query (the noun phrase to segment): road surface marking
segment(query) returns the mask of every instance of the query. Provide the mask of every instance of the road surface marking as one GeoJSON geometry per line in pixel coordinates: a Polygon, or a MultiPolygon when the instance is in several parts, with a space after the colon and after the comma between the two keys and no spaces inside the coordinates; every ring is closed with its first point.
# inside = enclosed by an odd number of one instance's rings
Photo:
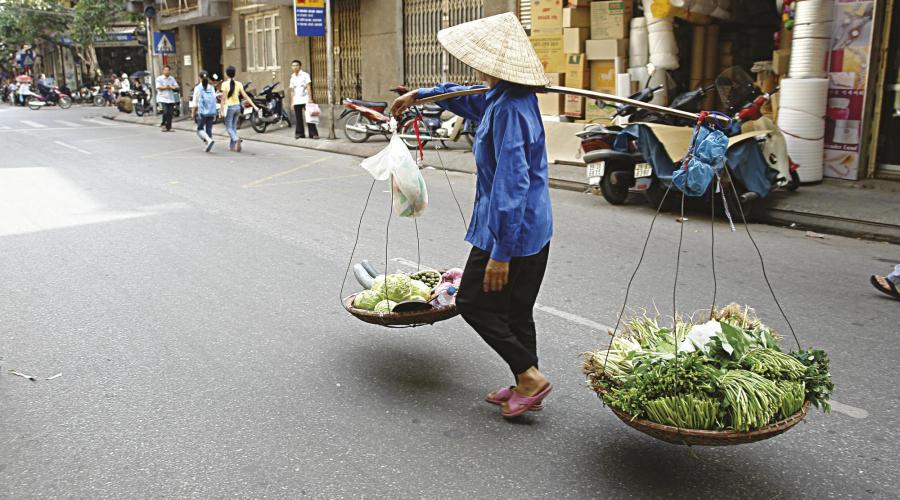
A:
{"type": "Polygon", "coordinates": [[[336,176],[327,176],[291,181],[282,182],[263,184],[249,187],[260,187],[279,186],[308,183],[322,181],[335,180],[351,178],[362,176],[370,175],[367,171],[362,173],[336,176]]]}
{"type": "MultiPolygon", "coordinates": [[[[596,322],[578,315],[557,309],[553,307],[540,304],[535,304],[534,308],[540,311],[569,321],[604,333],[613,330],[609,326],[596,322]]],[[[435,269],[431,267],[424,265],[419,266],[416,262],[403,258],[393,258],[390,260],[414,269],[424,268],[425,269],[435,269]]]]}
{"type": "Polygon", "coordinates": [[[9,127],[4,125],[2,126],[0,126],[0,129],[9,129],[9,127]]]}
{"type": "Polygon", "coordinates": [[[92,153],[83,149],[64,143],[60,141],[54,141],[55,144],[59,145],[64,147],[87,155],[91,155],[92,153]]]}
{"type": "Polygon", "coordinates": [[[80,127],[80,125],[75,123],[63,120],[55,120],[55,122],[64,126],[69,127],[76,128],[80,127]]]}
{"type": "Polygon", "coordinates": [[[859,419],[863,419],[868,418],[869,414],[866,410],[841,403],[833,399],[832,398],[829,402],[833,411],[844,414],[853,418],[859,419]]]}
{"type": "Polygon", "coordinates": [[[19,120],[24,124],[30,126],[28,127],[37,128],[46,128],[46,126],[42,124],[27,120],[19,120]]]}
{"type": "MultiPolygon", "coordinates": [[[[183,152],[195,150],[199,150],[201,146],[199,144],[193,146],[181,149],[175,150],[164,150],[164,151],[147,155],[141,157],[141,159],[150,159],[165,156],[172,155],[183,152]]],[[[169,157],[170,159],[173,157],[169,157]]]]}
{"type": "MultiPolygon", "coordinates": [[[[42,132],[62,130],[71,131],[74,129],[67,127],[48,127],[50,128],[34,129],[28,129],[22,128],[1,130],[4,132],[17,132],[21,133],[34,132],[39,130],[42,132]]],[[[76,130],[86,130],[103,129],[108,130],[109,128],[107,125],[102,127],[98,126],[81,126],[76,130]]],[[[138,125],[125,125],[119,126],[113,128],[132,128],[140,126],[138,125]]]]}
{"type": "Polygon", "coordinates": [[[242,185],[243,188],[257,187],[262,184],[270,180],[307,168],[311,167],[328,159],[328,157],[323,157],[290,169],[276,173],[260,179],[242,185]]]}
{"type": "Polygon", "coordinates": [[[82,119],[82,121],[88,122],[90,123],[99,124],[107,127],[116,126],[118,126],[116,124],[111,122],[107,121],[92,119],[82,119]]]}

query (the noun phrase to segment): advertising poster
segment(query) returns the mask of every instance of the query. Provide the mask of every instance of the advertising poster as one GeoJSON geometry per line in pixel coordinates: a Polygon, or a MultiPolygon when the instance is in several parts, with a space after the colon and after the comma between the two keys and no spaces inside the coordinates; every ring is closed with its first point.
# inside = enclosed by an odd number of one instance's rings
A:
{"type": "Polygon", "coordinates": [[[872,36],[872,22],[875,4],[875,0],[836,0],[835,17],[833,23],[830,72],[825,139],[825,154],[824,175],[828,177],[854,180],[858,178],[861,134],[864,120],[866,88],[872,36]]]}
{"type": "Polygon", "coordinates": [[[325,36],[325,0],[295,0],[295,34],[298,36],[325,36]]]}

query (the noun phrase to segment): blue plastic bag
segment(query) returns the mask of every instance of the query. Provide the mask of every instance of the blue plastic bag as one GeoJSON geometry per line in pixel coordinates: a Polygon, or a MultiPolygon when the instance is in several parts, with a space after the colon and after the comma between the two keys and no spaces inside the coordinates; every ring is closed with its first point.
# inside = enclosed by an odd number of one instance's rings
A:
{"type": "Polygon", "coordinates": [[[673,173],[672,181],[676,187],[688,196],[697,197],[702,196],[706,191],[716,173],[724,166],[726,153],[728,145],[728,138],[722,131],[704,126],[695,131],[695,138],[691,141],[694,145],[693,152],[687,160],[687,170],[683,166],[673,173]]]}

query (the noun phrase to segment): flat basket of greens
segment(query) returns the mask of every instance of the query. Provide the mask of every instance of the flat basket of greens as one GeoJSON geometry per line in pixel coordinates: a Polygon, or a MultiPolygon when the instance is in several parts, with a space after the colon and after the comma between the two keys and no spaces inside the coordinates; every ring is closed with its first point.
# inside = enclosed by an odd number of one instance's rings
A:
{"type": "Polygon", "coordinates": [[[768,439],[788,430],[804,419],[811,404],[827,412],[830,408],[828,402],[832,389],[828,357],[822,350],[782,351],[775,333],[756,318],[752,310],[733,304],[713,312],[708,322],[695,324],[690,321],[676,322],[675,332],[643,314],[625,320],[623,330],[614,337],[608,349],[585,354],[584,371],[591,387],[622,421],[638,431],[672,444],[716,446],[743,444],[768,439]]]}

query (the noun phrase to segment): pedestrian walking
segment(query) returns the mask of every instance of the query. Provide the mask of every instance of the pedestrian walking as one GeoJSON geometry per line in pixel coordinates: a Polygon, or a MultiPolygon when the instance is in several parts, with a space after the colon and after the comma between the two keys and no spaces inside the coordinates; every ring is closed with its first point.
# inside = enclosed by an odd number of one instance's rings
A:
{"type": "Polygon", "coordinates": [[[234,66],[230,66],[225,69],[226,79],[221,85],[220,89],[224,96],[223,113],[223,118],[226,129],[230,137],[230,144],[229,149],[232,151],[241,152],[242,148],[241,144],[242,142],[237,131],[237,126],[238,120],[242,111],[242,99],[247,101],[254,109],[258,111],[258,107],[246,93],[243,84],[235,79],[236,69],[234,66]]]}
{"type": "Polygon", "coordinates": [[[897,289],[900,287],[900,264],[897,264],[892,272],[886,276],[872,275],[870,279],[871,284],[879,291],[895,299],[900,300],[900,290],[897,289]]]}
{"type": "Polygon", "coordinates": [[[197,134],[205,144],[204,150],[209,153],[215,142],[212,137],[212,129],[215,118],[217,114],[217,103],[215,87],[211,84],[208,72],[204,70],[200,74],[200,82],[194,89],[192,99],[192,118],[197,122],[197,134]]]}
{"type": "Polygon", "coordinates": [[[162,132],[170,132],[172,129],[172,121],[176,99],[175,92],[178,88],[177,80],[171,74],[171,66],[165,65],[162,69],[162,75],[156,78],[157,102],[161,104],[163,112],[161,127],[162,132]]]}
{"type": "MultiPolygon", "coordinates": [[[[553,386],[539,369],[533,308],[547,267],[552,228],[552,219],[544,129],[534,89],[549,84],[542,65],[515,15],[507,13],[447,28],[438,32],[438,40],[449,53],[475,70],[488,88],[487,93],[451,98],[438,104],[459,116],[479,123],[474,148],[477,171],[477,190],[473,215],[466,239],[473,246],[466,265],[456,301],[461,316],[508,365],[514,375],[515,385],[488,393],[485,401],[502,406],[502,416],[510,418],[543,408],[542,402],[553,386]]],[[[415,90],[396,99],[389,110],[396,116],[420,99],[451,92],[485,87],[444,83],[435,87],[415,90]]]]}
{"type": "MultiPolygon", "coordinates": [[[[295,139],[305,138],[305,107],[312,100],[311,85],[311,79],[309,74],[301,69],[303,64],[297,59],[292,62],[292,75],[289,83],[291,94],[291,100],[295,115],[295,139]]],[[[315,139],[319,139],[318,135],[317,126],[312,123],[308,124],[310,138],[315,139]]]]}

